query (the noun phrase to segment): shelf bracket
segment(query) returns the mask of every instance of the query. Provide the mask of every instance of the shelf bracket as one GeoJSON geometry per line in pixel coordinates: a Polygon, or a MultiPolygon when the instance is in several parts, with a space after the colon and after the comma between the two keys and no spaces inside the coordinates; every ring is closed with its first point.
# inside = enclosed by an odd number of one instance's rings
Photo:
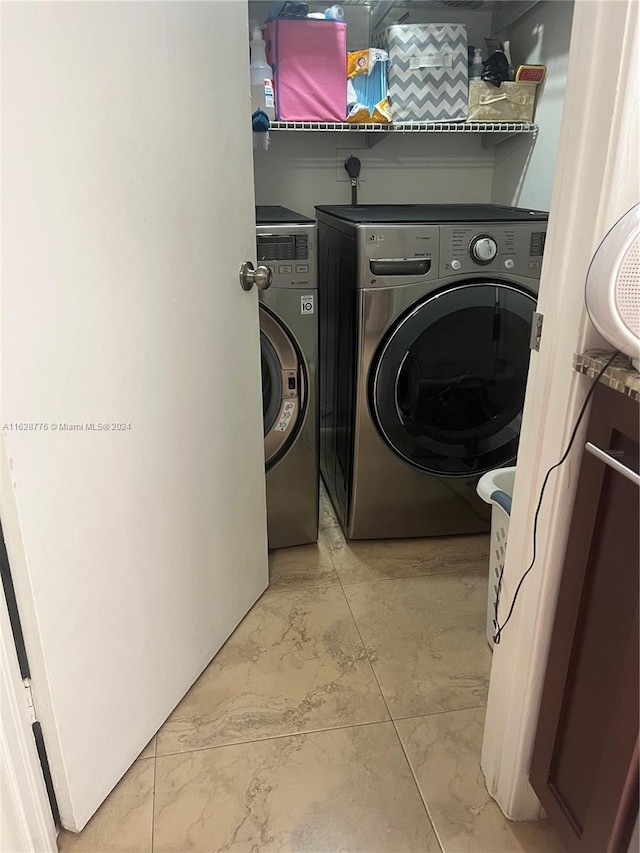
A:
{"type": "Polygon", "coordinates": [[[388,132],[379,131],[377,132],[365,132],[365,148],[370,149],[377,145],[385,138],[389,135],[388,132]]]}
{"type": "Polygon", "coordinates": [[[378,0],[375,14],[372,13],[370,8],[371,34],[375,34],[391,11],[396,4],[393,0],[378,0]]]}
{"type": "Polygon", "coordinates": [[[517,131],[498,133],[481,133],[481,139],[482,147],[485,149],[494,148],[502,143],[517,137],[527,136],[531,138],[532,145],[537,136],[538,131],[537,128],[532,132],[524,135],[521,131],[517,131]]]}
{"type": "Polygon", "coordinates": [[[518,19],[527,13],[538,4],[539,0],[512,0],[509,3],[495,4],[498,8],[493,14],[492,29],[492,35],[496,35],[509,27],[513,26],[518,19]]]}

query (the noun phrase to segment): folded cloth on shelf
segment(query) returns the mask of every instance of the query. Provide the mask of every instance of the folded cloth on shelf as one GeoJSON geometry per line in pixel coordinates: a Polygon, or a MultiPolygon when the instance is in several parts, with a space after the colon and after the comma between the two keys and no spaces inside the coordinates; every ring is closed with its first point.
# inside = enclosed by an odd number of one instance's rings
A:
{"type": "Polygon", "coordinates": [[[252,128],[254,132],[265,132],[269,130],[270,125],[270,121],[266,113],[262,109],[258,108],[252,115],[252,128]]]}
{"type": "Polygon", "coordinates": [[[258,108],[252,115],[253,147],[261,147],[267,150],[270,142],[269,131],[270,125],[270,121],[267,115],[262,109],[258,108]]]}
{"type": "Polygon", "coordinates": [[[309,5],[304,2],[295,2],[295,0],[280,0],[279,2],[275,2],[270,8],[267,21],[275,20],[279,18],[305,18],[309,11],[309,5]]]}

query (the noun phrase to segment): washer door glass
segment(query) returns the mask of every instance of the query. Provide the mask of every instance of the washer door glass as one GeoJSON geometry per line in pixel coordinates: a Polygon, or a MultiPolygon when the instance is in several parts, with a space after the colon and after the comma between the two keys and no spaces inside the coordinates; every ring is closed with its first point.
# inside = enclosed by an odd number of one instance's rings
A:
{"type": "Polygon", "coordinates": [[[303,360],[293,338],[284,325],[269,309],[260,303],[260,327],[263,421],[265,445],[265,463],[267,472],[282,459],[294,442],[304,419],[306,404],[306,377],[303,360]]]}
{"type": "Polygon", "coordinates": [[[395,326],[382,344],[373,360],[369,393],[374,420],[382,437],[399,456],[421,470],[446,476],[467,476],[481,473],[509,463],[515,458],[519,438],[530,352],[529,347],[531,325],[536,303],[533,297],[513,286],[497,283],[468,283],[430,296],[415,305],[395,326]]]}

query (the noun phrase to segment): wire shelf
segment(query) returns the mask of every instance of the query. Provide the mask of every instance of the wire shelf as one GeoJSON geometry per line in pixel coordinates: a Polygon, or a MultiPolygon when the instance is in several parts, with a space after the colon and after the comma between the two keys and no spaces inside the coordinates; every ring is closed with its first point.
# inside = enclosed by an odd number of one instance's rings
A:
{"type": "MultiPolygon", "coordinates": [[[[500,8],[506,4],[510,0],[399,0],[392,5],[406,9],[419,8],[434,9],[440,9],[444,7],[458,9],[467,9],[474,10],[493,11],[500,8]]],[[[372,0],[342,0],[341,6],[372,6],[372,0]]]]}
{"type": "Polygon", "coordinates": [[[382,124],[372,123],[283,121],[272,121],[270,130],[305,131],[388,133],[458,133],[464,134],[485,133],[507,134],[522,133],[537,133],[537,125],[527,122],[465,122],[431,123],[405,122],[382,124]]]}

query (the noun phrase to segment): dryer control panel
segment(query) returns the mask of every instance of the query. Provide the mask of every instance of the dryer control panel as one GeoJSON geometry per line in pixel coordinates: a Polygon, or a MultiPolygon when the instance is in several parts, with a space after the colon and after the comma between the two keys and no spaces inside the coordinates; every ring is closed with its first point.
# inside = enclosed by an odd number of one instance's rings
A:
{"type": "Polygon", "coordinates": [[[317,225],[270,224],[256,226],[257,259],[258,263],[270,267],[273,274],[272,288],[300,289],[307,290],[317,288],[317,225]]]}
{"type": "Polygon", "coordinates": [[[439,277],[479,272],[528,277],[536,280],[540,278],[546,233],[546,222],[524,223],[494,223],[483,222],[440,225],[439,277]]]}

